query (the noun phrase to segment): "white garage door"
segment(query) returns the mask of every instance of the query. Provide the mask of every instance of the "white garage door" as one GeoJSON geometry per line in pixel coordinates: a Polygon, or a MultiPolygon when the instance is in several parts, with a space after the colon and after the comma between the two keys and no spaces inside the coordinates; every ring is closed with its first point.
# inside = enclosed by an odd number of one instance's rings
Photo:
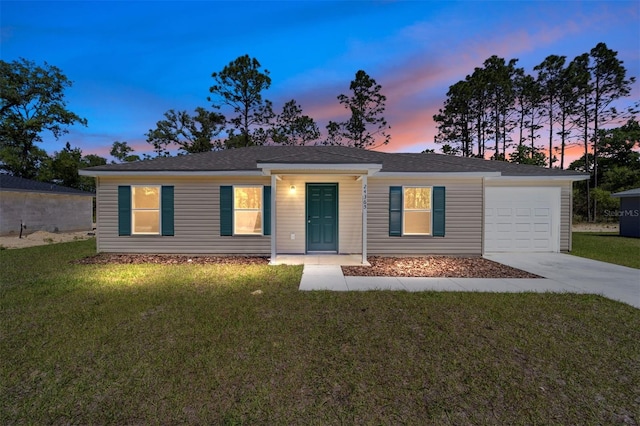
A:
{"type": "Polygon", "coordinates": [[[486,187],[485,192],[485,229],[484,233],[485,241],[484,249],[485,253],[496,252],[559,252],[560,198],[560,188],[538,187],[486,187]]]}

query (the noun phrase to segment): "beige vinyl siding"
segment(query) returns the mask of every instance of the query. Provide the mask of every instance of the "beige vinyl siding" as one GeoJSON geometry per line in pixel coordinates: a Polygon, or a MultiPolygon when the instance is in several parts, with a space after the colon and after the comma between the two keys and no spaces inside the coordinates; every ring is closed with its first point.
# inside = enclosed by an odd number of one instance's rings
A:
{"type": "Polygon", "coordinates": [[[547,181],[513,181],[503,180],[497,181],[487,180],[484,186],[499,187],[561,187],[561,195],[560,204],[561,208],[560,215],[560,252],[568,252],[571,248],[571,236],[572,204],[572,181],[555,181],[551,182],[547,181]]]}
{"type": "Polygon", "coordinates": [[[482,217],[483,207],[482,178],[445,180],[441,179],[422,179],[410,178],[394,179],[370,177],[368,181],[368,224],[367,242],[369,255],[411,255],[434,254],[465,255],[480,255],[482,248],[482,217]],[[389,237],[389,186],[444,186],[446,190],[446,208],[445,237],[415,236],[389,237]]]}
{"type": "Polygon", "coordinates": [[[277,200],[276,205],[277,229],[276,251],[281,254],[304,254],[306,250],[306,183],[338,183],[338,231],[339,253],[362,253],[362,213],[361,209],[362,191],[362,183],[356,180],[356,176],[350,175],[282,175],[282,180],[276,183],[277,200]],[[295,193],[289,190],[293,184],[296,188],[295,193]],[[290,237],[294,234],[294,240],[290,237]]]}
{"type": "MultiPolygon", "coordinates": [[[[220,236],[219,189],[221,185],[257,184],[271,186],[271,177],[230,177],[143,177],[99,178],[97,192],[97,225],[98,251],[106,252],[270,255],[270,236],[220,236]],[[175,236],[118,236],[118,185],[146,185],[174,185],[174,222],[175,236]]],[[[482,178],[454,179],[390,178],[373,176],[368,178],[368,193],[367,242],[369,255],[414,255],[427,254],[480,255],[482,251],[483,219],[483,197],[482,178]],[[389,186],[442,186],[446,187],[446,237],[416,236],[389,237],[389,186]]],[[[282,180],[276,182],[276,190],[272,189],[272,197],[276,197],[276,227],[275,232],[277,253],[303,254],[305,250],[305,183],[338,183],[339,221],[339,253],[362,253],[362,182],[356,180],[356,175],[281,175],[282,180]],[[289,194],[291,184],[296,186],[296,194],[289,194]]],[[[561,222],[560,251],[569,251],[571,242],[571,181],[493,181],[487,180],[485,186],[525,186],[536,187],[553,186],[561,188],[561,222]]]]}
{"type": "Polygon", "coordinates": [[[100,177],[98,188],[97,226],[98,238],[98,251],[107,252],[200,254],[229,254],[270,255],[270,236],[220,236],[219,189],[221,185],[255,184],[270,185],[270,177],[247,177],[243,178],[231,177],[220,178],[206,177],[142,177],[110,178],[100,177]],[[175,236],[152,236],[146,235],[118,236],[118,185],[174,185],[174,222],[175,236]]]}

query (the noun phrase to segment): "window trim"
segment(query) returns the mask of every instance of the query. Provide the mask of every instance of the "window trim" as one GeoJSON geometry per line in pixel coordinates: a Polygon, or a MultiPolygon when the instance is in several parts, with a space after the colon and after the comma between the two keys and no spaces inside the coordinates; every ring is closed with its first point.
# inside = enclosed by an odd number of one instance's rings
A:
{"type": "Polygon", "coordinates": [[[131,235],[149,235],[153,236],[158,235],[162,235],[162,185],[158,185],[154,184],[150,185],[138,184],[140,185],[130,185],[131,189],[131,235]],[[148,208],[134,208],[135,203],[134,202],[135,192],[134,188],[138,188],[138,187],[142,188],[147,187],[154,187],[158,189],[158,204],[157,208],[152,209],[148,208]],[[158,211],[158,232],[136,232],[135,211],[158,211]]]}
{"type": "Polygon", "coordinates": [[[403,184],[401,193],[402,197],[402,236],[433,236],[433,225],[434,217],[433,210],[434,212],[433,203],[433,186],[415,185],[410,185],[404,186],[403,184]],[[430,209],[409,209],[405,208],[405,188],[430,188],[430,209]],[[407,220],[405,214],[407,211],[414,212],[426,212],[430,213],[430,224],[428,233],[411,233],[405,232],[407,220]]]}
{"type": "Polygon", "coordinates": [[[259,184],[243,184],[239,185],[232,185],[232,223],[233,221],[232,230],[232,236],[263,236],[265,230],[264,225],[264,189],[265,185],[259,184]],[[236,211],[255,211],[259,212],[261,220],[261,225],[260,232],[244,233],[239,233],[235,230],[238,222],[236,219],[236,211]],[[260,200],[260,207],[256,209],[236,209],[235,202],[235,192],[236,188],[259,188],[260,200]]]}

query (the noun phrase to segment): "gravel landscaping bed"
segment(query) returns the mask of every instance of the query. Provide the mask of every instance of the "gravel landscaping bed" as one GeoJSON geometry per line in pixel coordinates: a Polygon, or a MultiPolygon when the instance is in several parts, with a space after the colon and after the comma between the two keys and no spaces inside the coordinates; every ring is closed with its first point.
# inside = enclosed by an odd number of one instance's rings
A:
{"type": "MultiPolygon", "coordinates": [[[[536,275],[479,257],[459,257],[439,256],[417,257],[379,257],[375,256],[367,258],[372,266],[342,266],[344,276],[380,276],[403,277],[446,277],[469,278],[541,278],[536,275]]],[[[164,265],[183,264],[199,264],[266,265],[270,262],[268,257],[234,256],[199,256],[177,255],[123,254],[114,254],[102,253],[97,255],[74,261],[78,264],[160,264],[164,265]]]]}
{"type": "Polygon", "coordinates": [[[380,276],[403,277],[434,277],[467,278],[542,278],[536,275],[479,257],[426,256],[428,257],[404,257],[400,258],[390,257],[369,257],[368,260],[371,266],[343,266],[342,269],[345,276],[380,276]]]}

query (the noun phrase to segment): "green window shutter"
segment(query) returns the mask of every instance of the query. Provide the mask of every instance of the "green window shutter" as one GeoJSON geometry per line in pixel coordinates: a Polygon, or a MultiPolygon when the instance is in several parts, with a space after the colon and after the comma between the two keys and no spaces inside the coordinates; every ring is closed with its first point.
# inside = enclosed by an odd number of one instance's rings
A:
{"type": "Polygon", "coordinates": [[[271,235],[271,186],[264,186],[263,189],[263,235],[271,235]]]}
{"type": "Polygon", "coordinates": [[[127,236],[131,235],[131,186],[118,186],[118,236],[127,236]]]}
{"type": "Polygon", "coordinates": [[[402,236],[402,203],[403,205],[402,196],[402,186],[391,186],[389,194],[389,236],[402,236]]]}
{"type": "Polygon", "coordinates": [[[437,186],[439,187],[433,187],[433,236],[437,236],[444,237],[445,235],[445,203],[446,205],[445,187],[437,186]]]}
{"type": "Polygon", "coordinates": [[[233,186],[220,186],[220,236],[229,236],[233,235],[233,186]]]}
{"type": "Polygon", "coordinates": [[[161,232],[163,236],[174,236],[174,186],[161,186],[161,232]]]}

